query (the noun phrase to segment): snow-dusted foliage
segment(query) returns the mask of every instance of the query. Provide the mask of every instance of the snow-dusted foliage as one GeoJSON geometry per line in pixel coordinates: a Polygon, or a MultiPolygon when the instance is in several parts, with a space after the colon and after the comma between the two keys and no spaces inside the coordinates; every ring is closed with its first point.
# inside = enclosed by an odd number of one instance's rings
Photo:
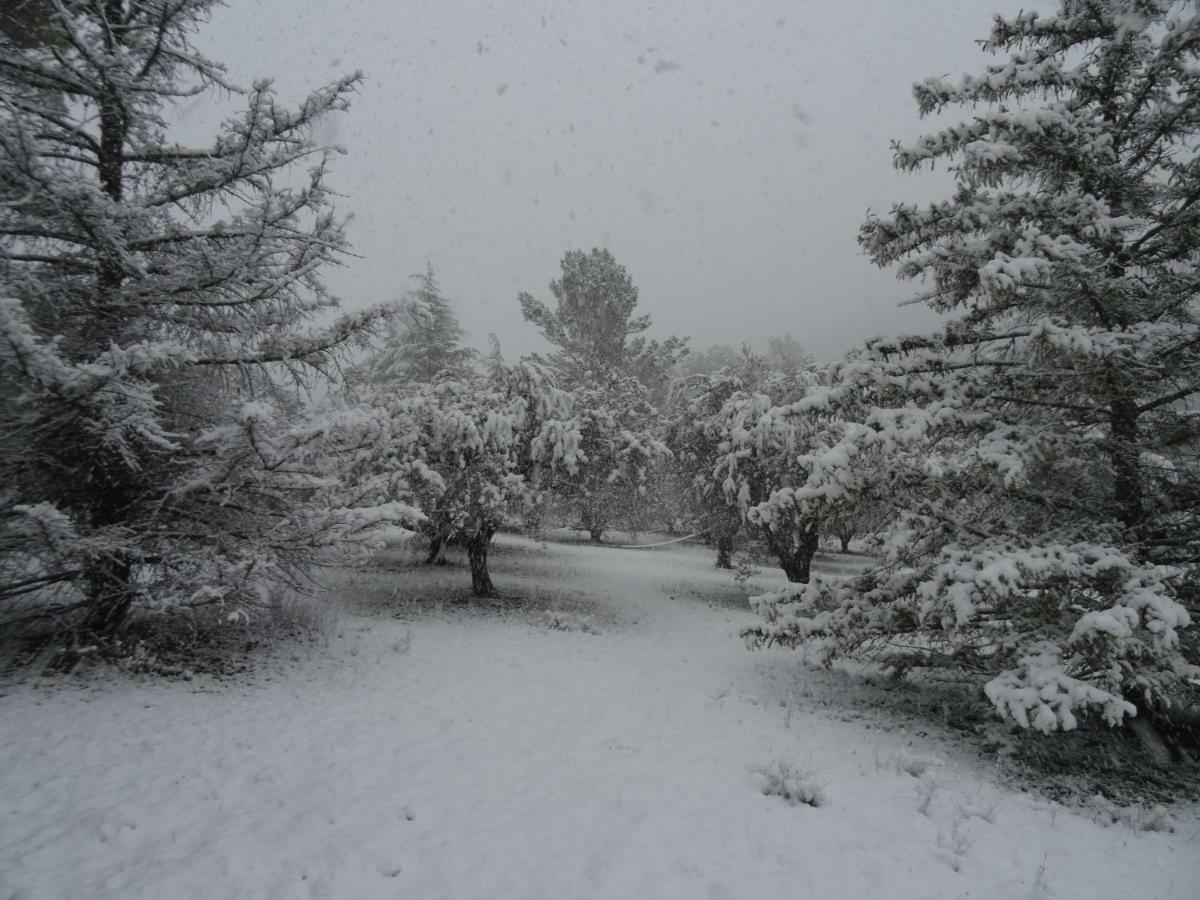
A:
{"type": "Polygon", "coordinates": [[[672,387],[664,441],[674,454],[668,468],[670,492],[675,498],[680,515],[717,550],[717,567],[732,568],[732,555],[736,540],[743,529],[743,517],[737,506],[727,498],[720,481],[714,477],[714,471],[724,456],[719,415],[730,397],[743,390],[743,381],[725,367],[714,374],[697,373],[683,378],[672,387]]]}
{"type": "Polygon", "coordinates": [[[747,524],[761,536],[791,582],[807,582],[826,517],[846,507],[857,494],[857,473],[849,464],[850,456],[837,453],[836,446],[844,423],[820,406],[807,404],[802,400],[816,385],[820,374],[813,368],[790,375],[776,373],[762,381],[759,390],[741,390],[728,398],[708,426],[719,436],[718,457],[711,476],[720,486],[728,503],[734,504],[747,524]]]}
{"type": "MultiPolygon", "coordinates": [[[[677,489],[686,496],[688,516],[697,529],[709,536],[718,548],[718,566],[728,566],[734,541],[743,528],[764,542],[791,581],[807,581],[819,540],[833,522],[840,523],[862,510],[866,501],[862,465],[849,454],[820,455],[839,439],[849,407],[833,411],[825,403],[807,404],[802,400],[819,386],[823,374],[798,351],[781,370],[745,347],[736,364],[714,375],[693,375],[675,384],[672,412],[667,435],[675,456],[673,467],[678,477],[677,489]],[[803,494],[806,483],[832,475],[817,491],[803,494]]],[[[799,347],[792,341],[782,345],[786,349],[799,347]]]]}
{"type": "Polygon", "coordinates": [[[427,518],[423,526],[433,543],[432,562],[445,541],[456,540],[466,546],[471,565],[474,594],[487,597],[495,592],[487,568],[488,545],[507,514],[520,511],[534,501],[541,470],[575,472],[583,458],[579,449],[580,437],[571,416],[570,397],[556,387],[552,374],[536,363],[523,362],[511,367],[493,366],[486,377],[460,381],[447,380],[382,389],[374,401],[408,429],[409,438],[392,444],[396,452],[376,460],[376,471],[409,487],[427,518]]]}
{"type": "Polygon", "coordinates": [[[895,149],[898,168],[909,170],[943,160],[958,181],[953,198],[922,208],[903,204],[863,225],[860,241],[873,259],[929,286],[922,299],[949,318],[940,334],[873,342],[864,354],[843,364],[834,383],[803,402],[833,411],[860,403],[868,412],[815,457],[808,479],[753,513],[760,517],[833,489],[845,461],[876,453],[874,478],[901,512],[879,570],[848,582],[817,576],[805,588],[755,601],[766,622],[749,636],[758,643],[804,644],[822,659],[845,653],[869,655],[901,667],[945,664],[979,676],[997,709],[1016,723],[1048,732],[1073,728],[1084,713],[1113,722],[1173,702],[1193,702],[1199,671],[1184,644],[1200,544],[1195,396],[1200,384],[1200,329],[1197,322],[1200,175],[1194,151],[1200,104],[1196,91],[1200,24],[1194,5],[1152,0],[1065,1],[1054,16],[1028,12],[996,21],[984,48],[1003,57],[980,76],[922,81],[914,90],[922,115],[966,107],[971,118],[895,149]]]}
{"type": "Polygon", "coordinates": [[[296,110],[282,108],[264,81],[242,92],[190,43],[214,3],[209,0],[113,0],[102,4],[55,0],[38,41],[0,40],[0,531],[0,598],[6,605],[56,586],[83,611],[82,629],[102,635],[114,631],[135,602],[253,599],[268,582],[390,522],[412,521],[412,510],[376,485],[351,484],[334,461],[361,451],[387,424],[348,413],[332,418],[302,413],[299,390],[334,371],[340,351],[360,344],[391,313],[383,307],[336,318],[320,272],[346,250],[346,239],[324,182],[328,153],[310,140],[315,122],[346,109],[358,76],[341,79],[309,95],[296,110]],[[207,147],[185,147],[171,141],[163,114],[166,104],[210,89],[236,93],[246,103],[207,147]],[[290,188],[282,175],[302,166],[309,171],[290,188]]]}
{"type": "Polygon", "coordinates": [[[561,262],[562,277],[550,282],[550,290],[557,302],[553,310],[524,291],[518,296],[524,318],[539,328],[547,340],[557,348],[549,361],[562,375],[564,387],[571,388],[600,384],[616,375],[635,378],[647,386],[656,401],[665,390],[668,373],[687,352],[687,339],[673,336],[661,342],[644,337],[652,322],[648,315],[634,316],[639,292],[627,272],[606,249],[593,249],[589,254],[579,250],[567,251],[561,262]]]}
{"type": "Polygon", "coordinates": [[[440,375],[450,378],[463,375],[476,352],[461,345],[464,334],[449,300],[442,295],[431,263],[427,263],[425,272],[412,275],[415,286],[404,299],[402,316],[391,319],[381,352],[371,355],[368,366],[354,374],[376,383],[415,381],[430,382],[440,375]]]}
{"type": "Polygon", "coordinates": [[[638,291],[626,270],[605,249],[567,251],[561,262],[562,277],[549,285],[556,302],[554,310],[524,292],[519,297],[522,313],[556,348],[547,361],[559,374],[562,385],[571,391],[576,425],[580,435],[580,469],[574,477],[555,479],[547,485],[566,512],[597,541],[613,526],[638,531],[660,516],[665,504],[656,501],[661,463],[671,454],[659,439],[660,423],[655,403],[665,399],[669,372],[687,351],[687,340],[672,336],[661,343],[643,336],[652,323],[648,315],[637,316],[638,291]]]}
{"type": "Polygon", "coordinates": [[[671,452],[657,436],[658,414],[649,401],[647,389],[637,379],[615,376],[605,382],[572,391],[573,425],[578,434],[579,469],[568,477],[555,478],[551,485],[574,519],[597,542],[605,532],[615,527],[639,531],[653,516],[649,485],[656,468],[670,458],[671,452]]]}

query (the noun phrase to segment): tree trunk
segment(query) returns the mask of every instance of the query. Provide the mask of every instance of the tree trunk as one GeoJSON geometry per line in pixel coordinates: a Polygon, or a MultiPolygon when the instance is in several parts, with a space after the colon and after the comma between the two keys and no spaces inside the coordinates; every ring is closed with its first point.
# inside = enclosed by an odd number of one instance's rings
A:
{"type": "Polygon", "coordinates": [[[589,527],[589,534],[591,542],[596,543],[600,543],[604,531],[603,527],[593,525],[589,527]]]}
{"type": "MultiPolygon", "coordinates": [[[[1140,457],[1138,412],[1135,401],[1127,399],[1113,400],[1110,409],[1110,420],[1114,477],[1114,497],[1122,523],[1128,531],[1130,538],[1140,544],[1144,538],[1145,515],[1141,474],[1139,465],[1140,457]]],[[[1145,547],[1139,547],[1140,554],[1144,557],[1145,547]]]]}
{"type": "Polygon", "coordinates": [[[726,535],[719,535],[717,542],[717,556],[716,567],[726,569],[732,569],[732,554],[734,547],[733,537],[726,535]]]}
{"type": "Polygon", "coordinates": [[[488,552],[490,541],[495,532],[494,528],[488,528],[474,533],[468,538],[467,546],[472,578],[472,591],[475,596],[482,597],[496,597],[497,593],[491,581],[487,566],[488,552]]]}
{"type": "Polygon", "coordinates": [[[445,565],[446,563],[444,556],[445,540],[443,536],[436,536],[431,539],[429,552],[426,561],[426,565],[445,565]]]}
{"type": "Polygon", "coordinates": [[[812,560],[819,546],[819,530],[814,524],[806,528],[798,530],[796,544],[793,548],[790,536],[776,536],[769,529],[765,529],[768,544],[776,555],[789,582],[798,583],[807,583],[810,578],[812,560]]]}
{"type": "Polygon", "coordinates": [[[849,553],[849,547],[851,539],[851,536],[847,535],[839,535],[839,539],[841,547],[841,552],[845,554],[849,553]]]}
{"type": "MultiPolygon", "coordinates": [[[[88,590],[87,613],[80,629],[80,633],[107,640],[115,636],[128,614],[134,600],[131,560],[124,554],[118,554],[96,562],[87,572],[88,590]]],[[[101,242],[98,248],[97,291],[101,326],[94,322],[79,335],[79,356],[84,359],[96,348],[125,343],[129,336],[131,313],[122,307],[121,292],[125,278],[125,262],[107,243],[101,242]]],[[[106,83],[98,96],[99,144],[97,148],[97,171],[102,191],[111,200],[118,203],[123,199],[124,149],[128,132],[125,109],[118,89],[106,83]]],[[[103,526],[124,524],[137,493],[136,477],[124,461],[104,448],[95,448],[90,463],[98,476],[93,482],[91,502],[93,524],[103,526]]],[[[117,25],[123,20],[123,0],[105,0],[104,15],[112,27],[106,35],[107,50],[115,51],[124,30],[117,25]]]]}
{"type": "Polygon", "coordinates": [[[810,560],[804,558],[799,555],[794,555],[781,560],[781,565],[789,582],[796,583],[808,583],[810,576],[810,560]]]}
{"type": "Polygon", "coordinates": [[[127,559],[119,558],[100,561],[89,574],[89,600],[87,614],[80,628],[81,633],[105,640],[114,637],[128,615],[135,597],[131,585],[132,567],[127,559]]]}

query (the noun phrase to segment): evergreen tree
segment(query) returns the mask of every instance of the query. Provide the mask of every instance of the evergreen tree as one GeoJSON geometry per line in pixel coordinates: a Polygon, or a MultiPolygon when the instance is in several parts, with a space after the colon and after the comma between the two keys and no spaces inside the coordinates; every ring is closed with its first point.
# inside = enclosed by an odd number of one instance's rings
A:
{"type": "Polygon", "coordinates": [[[589,253],[577,250],[567,251],[561,262],[562,278],[551,282],[550,289],[558,304],[553,310],[523,291],[519,296],[523,317],[539,328],[546,339],[558,348],[549,361],[563,373],[565,387],[572,388],[590,383],[598,383],[614,375],[637,378],[655,394],[664,394],[668,373],[686,353],[687,338],[671,337],[660,343],[643,336],[651,324],[650,316],[634,316],[638,300],[638,291],[627,272],[606,249],[594,249],[589,253]]]}
{"type": "Polygon", "coordinates": [[[429,383],[440,374],[456,377],[461,376],[475,355],[474,351],[462,346],[463,331],[449,301],[442,295],[431,263],[427,263],[426,272],[412,275],[417,287],[409,293],[402,320],[393,322],[383,351],[373,358],[369,366],[368,377],[377,382],[415,381],[429,383]]]}
{"type": "Polygon", "coordinates": [[[1200,23],[1193,4],[1163,0],[1063,0],[1056,14],[997,17],[983,48],[1006,58],[956,83],[931,78],[914,89],[922,115],[966,106],[972,118],[895,149],[896,165],[904,171],[947,160],[958,184],[953,197],[925,208],[902,204],[863,225],[860,242],[876,262],[931,285],[921,299],[949,318],[942,333],[879,342],[843,368],[839,385],[824,398],[831,408],[851,399],[874,408],[825,455],[827,467],[803,485],[801,501],[832,489],[847,461],[872,448],[882,453],[877,474],[903,513],[883,570],[848,584],[818,578],[807,590],[761,601],[767,625],[755,633],[758,640],[810,643],[826,654],[892,650],[897,666],[946,664],[987,676],[986,693],[1004,716],[1043,731],[1074,728],[1079,714],[1092,711],[1112,723],[1193,696],[1199,669],[1182,640],[1191,619],[1184,606],[1200,557],[1200,421],[1194,409],[1200,382],[1200,163],[1194,150],[1200,126],[1200,23]]]}
{"type": "Polygon", "coordinates": [[[24,598],[51,585],[68,586],[85,614],[83,630],[107,636],[119,626],[135,600],[253,599],[262,581],[320,555],[316,549],[388,516],[373,493],[336,496],[338,478],[311,468],[324,449],[358,447],[375,425],[349,418],[327,427],[286,421],[300,408],[297,389],[335,371],[338,353],[362,341],[389,313],[382,309],[341,317],[325,328],[310,325],[337,305],[320,274],[345,251],[346,239],[324,182],[328,154],[309,139],[314,122],[345,109],[359,76],[346,77],[310,95],[294,112],[278,106],[266,81],[244,93],[247,106],[207,147],[187,148],[169,140],[163,109],[178,98],[213,89],[237,93],[220,66],[199,54],[189,41],[214,4],[211,0],[55,0],[37,40],[0,40],[0,599],[24,598]],[[274,177],[299,164],[311,166],[306,181],[292,190],[274,177]],[[313,504],[327,501],[335,512],[318,514],[313,504]]]}

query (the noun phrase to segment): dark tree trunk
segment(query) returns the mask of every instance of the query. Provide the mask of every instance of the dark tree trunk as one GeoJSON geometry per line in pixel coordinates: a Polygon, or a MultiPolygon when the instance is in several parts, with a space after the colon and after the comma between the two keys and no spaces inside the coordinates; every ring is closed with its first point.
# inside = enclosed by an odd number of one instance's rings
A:
{"type": "Polygon", "coordinates": [[[776,556],[788,580],[794,583],[807,583],[810,578],[812,560],[819,546],[819,530],[814,524],[799,531],[797,543],[794,547],[788,535],[779,536],[765,529],[768,544],[776,556]]]}
{"type": "Polygon", "coordinates": [[[716,567],[726,569],[732,569],[732,555],[734,547],[734,542],[732,536],[726,535],[719,535],[717,542],[717,556],[716,567]]]}
{"type": "Polygon", "coordinates": [[[128,615],[134,599],[134,593],[131,586],[132,567],[127,559],[108,559],[98,562],[88,574],[89,588],[89,602],[86,616],[80,628],[82,634],[107,641],[114,637],[128,615]]]}
{"type": "Polygon", "coordinates": [[[789,556],[781,560],[781,565],[789,582],[796,583],[807,583],[810,578],[811,559],[805,558],[798,554],[789,556]]]}
{"type": "Polygon", "coordinates": [[[490,542],[495,532],[495,528],[488,528],[482,531],[474,533],[467,539],[467,546],[472,578],[472,591],[475,596],[482,597],[496,597],[497,593],[491,581],[487,566],[488,552],[490,542]]]}
{"type": "Polygon", "coordinates": [[[1140,544],[1144,537],[1145,516],[1143,494],[1139,463],[1140,454],[1138,413],[1136,403],[1128,399],[1113,400],[1110,409],[1110,420],[1114,477],[1114,497],[1120,518],[1131,538],[1140,544]]]}
{"type": "MultiPolygon", "coordinates": [[[[83,634],[104,640],[113,638],[129,614],[135,595],[132,584],[133,566],[128,556],[121,553],[96,562],[87,572],[88,592],[87,612],[79,631],[83,634]]],[[[125,261],[103,241],[98,248],[97,295],[99,313],[78,337],[80,356],[86,358],[95,348],[129,341],[136,314],[126,307],[121,293],[125,279],[125,261]]],[[[92,448],[95,452],[89,461],[97,478],[91,479],[91,519],[95,526],[121,525],[128,520],[139,490],[138,475],[125,461],[104,448],[92,448]]],[[[104,83],[98,97],[99,139],[97,150],[97,171],[102,191],[115,203],[123,199],[124,151],[129,128],[120,92],[113,84],[104,83]]],[[[110,25],[105,41],[108,49],[116,52],[123,36],[124,0],[106,0],[103,12],[110,25]]]]}
{"type": "Polygon", "coordinates": [[[604,531],[603,527],[594,525],[589,527],[589,532],[590,540],[594,543],[600,543],[604,531]]]}
{"type": "Polygon", "coordinates": [[[445,545],[445,540],[443,536],[436,536],[431,539],[429,552],[426,561],[426,565],[445,565],[444,551],[445,545]]]}
{"type": "Polygon", "coordinates": [[[847,535],[839,535],[839,539],[841,547],[841,552],[844,554],[849,553],[851,536],[847,535]]]}

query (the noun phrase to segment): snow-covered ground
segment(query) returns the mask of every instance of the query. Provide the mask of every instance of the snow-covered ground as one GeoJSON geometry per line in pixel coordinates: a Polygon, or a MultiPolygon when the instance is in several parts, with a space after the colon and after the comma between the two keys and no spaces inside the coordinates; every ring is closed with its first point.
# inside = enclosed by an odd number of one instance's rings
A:
{"type": "Polygon", "coordinates": [[[327,641],[282,648],[273,662],[242,682],[115,679],[5,685],[0,707],[0,897],[41,898],[922,898],[1187,898],[1200,893],[1200,820],[1194,810],[1175,811],[1173,834],[1108,824],[1001,786],[986,766],[946,739],[818,701],[830,678],[810,682],[792,652],[748,653],[735,634],[754,619],[741,600],[747,592],[694,547],[635,550],[541,544],[503,536],[492,560],[497,587],[528,602],[513,612],[442,604],[468,580],[462,569],[393,573],[383,566],[343,584],[344,608],[327,641]],[[764,793],[762,770],[790,764],[827,797],[816,809],[764,793]]]}

